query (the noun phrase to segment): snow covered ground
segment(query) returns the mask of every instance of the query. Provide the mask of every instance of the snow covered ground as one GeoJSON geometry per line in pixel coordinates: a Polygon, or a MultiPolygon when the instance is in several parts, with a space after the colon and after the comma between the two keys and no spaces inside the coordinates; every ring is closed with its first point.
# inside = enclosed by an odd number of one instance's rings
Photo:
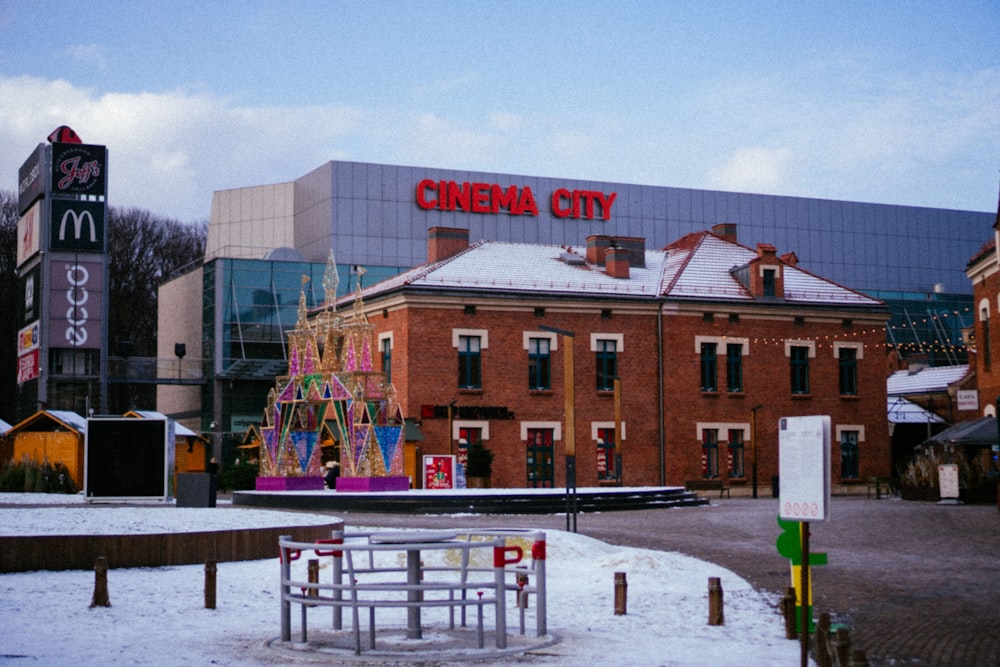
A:
{"type": "MultiPolygon", "coordinates": [[[[749,584],[725,568],[678,554],[613,546],[577,534],[547,530],[548,630],[561,641],[541,655],[474,663],[479,665],[528,664],[563,667],[584,665],[759,666],[799,664],[799,643],[785,639],[776,596],[754,591],[749,584]],[[708,578],[721,577],[725,604],[725,625],[708,626],[708,578]],[[614,572],[626,572],[628,585],[628,614],[614,616],[614,572]]],[[[217,609],[204,609],[204,565],[155,568],[112,569],[107,576],[111,607],[89,608],[94,586],[93,571],[36,572],[0,574],[0,665],[227,665],[311,664],[307,657],[292,657],[265,645],[279,635],[278,559],[217,564],[217,609]]],[[[329,522],[329,516],[226,507],[215,508],[113,507],[84,504],[81,496],[33,494],[0,494],[0,536],[194,531],[329,522]],[[74,503],[69,507],[26,507],[41,502],[74,503]]],[[[390,612],[379,612],[379,622],[393,622],[390,612]]],[[[319,620],[309,621],[315,631],[326,626],[319,620]]],[[[508,620],[508,632],[517,632],[517,622],[508,620]]],[[[292,628],[299,627],[295,609],[292,628]]],[[[397,622],[405,627],[405,611],[397,622]]],[[[424,665],[442,664],[429,658],[424,665]]]]}

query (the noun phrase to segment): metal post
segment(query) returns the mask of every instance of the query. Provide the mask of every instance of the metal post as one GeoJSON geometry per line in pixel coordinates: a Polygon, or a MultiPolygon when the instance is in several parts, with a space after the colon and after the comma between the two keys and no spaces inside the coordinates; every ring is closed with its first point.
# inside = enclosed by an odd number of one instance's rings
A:
{"type": "Polygon", "coordinates": [[[758,480],[757,457],[757,431],[756,427],[757,415],[757,411],[764,406],[757,405],[751,409],[751,462],[752,484],[752,498],[758,498],[758,480]]]}
{"type": "Polygon", "coordinates": [[[621,432],[622,428],[621,387],[620,378],[616,376],[613,381],[614,397],[615,451],[616,465],[616,469],[618,481],[618,486],[624,486],[623,459],[623,440],[621,432]]]}
{"type": "MultiPolygon", "coordinates": [[[[291,623],[290,619],[291,603],[287,598],[290,589],[288,583],[290,581],[291,571],[290,555],[287,549],[279,547],[280,561],[280,584],[279,591],[281,640],[287,642],[291,640],[291,623]]],[[[279,543],[292,540],[290,535],[283,535],[279,537],[279,543]]]]}

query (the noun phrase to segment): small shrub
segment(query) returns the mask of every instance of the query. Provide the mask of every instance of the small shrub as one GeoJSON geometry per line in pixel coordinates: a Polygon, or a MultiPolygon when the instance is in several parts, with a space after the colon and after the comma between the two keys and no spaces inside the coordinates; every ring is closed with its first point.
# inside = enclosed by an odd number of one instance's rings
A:
{"type": "Polygon", "coordinates": [[[0,472],[0,491],[6,492],[51,493],[74,493],[78,490],[67,467],[62,463],[49,464],[47,461],[40,463],[24,457],[19,461],[9,461],[0,472]]]}

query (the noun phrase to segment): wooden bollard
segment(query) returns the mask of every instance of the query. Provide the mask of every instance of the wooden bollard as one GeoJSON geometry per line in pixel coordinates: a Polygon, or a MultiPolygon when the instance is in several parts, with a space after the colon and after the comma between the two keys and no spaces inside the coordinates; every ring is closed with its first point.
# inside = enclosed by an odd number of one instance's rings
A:
{"type": "Polygon", "coordinates": [[[849,665],[851,643],[850,632],[847,628],[842,627],[837,629],[834,635],[833,644],[834,650],[836,657],[836,664],[841,665],[849,665]]]}
{"type": "MultiPolygon", "coordinates": [[[[312,584],[319,584],[319,559],[310,559],[308,562],[308,582],[312,584]]],[[[307,594],[310,597],[319,597],[319,592],[317,588],[310,588],[307,594]]]]}
{"type": "Polygon", "coordinates": [[[96,559],[95,564],[95,584],[90,608],[99,606],[106,607],[110,607],[107,576],[108,574],[108,565],[106,557],[101,556],[96,559]]]}
{"type": "Polygon", "coordinates": [[[796,592],[794,587],[787,587],[785,596],[781,600],[781,610],[784,620],[786,638],[793,640],[798,638],[796,612],[796,592]]]}
{"type": "Polygon", "coordinates": [[[831,667],[834,663],[834,656],[832,652],[831,639],[831,619],[828,612],[821,612],[815,630],[815,655],[817,664],[821,667],[831,667]]]}
{"type": "Polygon", "coordinates": [[[856,649],[851,651],[851,656],[849,664],[849,667],[868,667],[869,664],[864,650],[856,649]]]}
{"type": "Polygon", "coordinates": [[[708,594],[709,600],[709,608],[708,625],[724,625],[724,608],[723,591],[720,577],[710,577],[708,594]]]}
{"type": "Polygon", "coordinates": [[[627,615],[627,578],[625,572],[616,572],[614,575],[614,615],[627,615]]]}
{"type": "Polygon", "coordinates": [[[217,565],[216,561],[211,559],[205,561],[204,584],[204,604],[206,609],[216,609],[216,593],[217,589],[216,582],[217,565]]]}

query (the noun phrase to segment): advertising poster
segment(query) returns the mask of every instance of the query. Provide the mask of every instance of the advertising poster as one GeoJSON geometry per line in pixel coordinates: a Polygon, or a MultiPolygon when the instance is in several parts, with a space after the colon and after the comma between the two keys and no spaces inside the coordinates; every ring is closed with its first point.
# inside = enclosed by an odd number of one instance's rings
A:
{"type": "Polygon", "coordinates": [[[424,455],[424,488],[428,490],[455,489],[455,469],[456,457],[452,455],[424,455]]]}
{"type": "Polygon", "coordinates": [[[18,213],[22,215],[31,204],[44,195],[45,180],[43,176],[43,169],[46,146],[40,143],[19,169],[18,176],[18,213]]]}
{"type": "Polygon", "coordinates": [[[17,240],[16,265],[19,267],[37,253],[40,248],[40,231],[42,202],[39,200],[19,218],[17,225],[17,240]]]}

